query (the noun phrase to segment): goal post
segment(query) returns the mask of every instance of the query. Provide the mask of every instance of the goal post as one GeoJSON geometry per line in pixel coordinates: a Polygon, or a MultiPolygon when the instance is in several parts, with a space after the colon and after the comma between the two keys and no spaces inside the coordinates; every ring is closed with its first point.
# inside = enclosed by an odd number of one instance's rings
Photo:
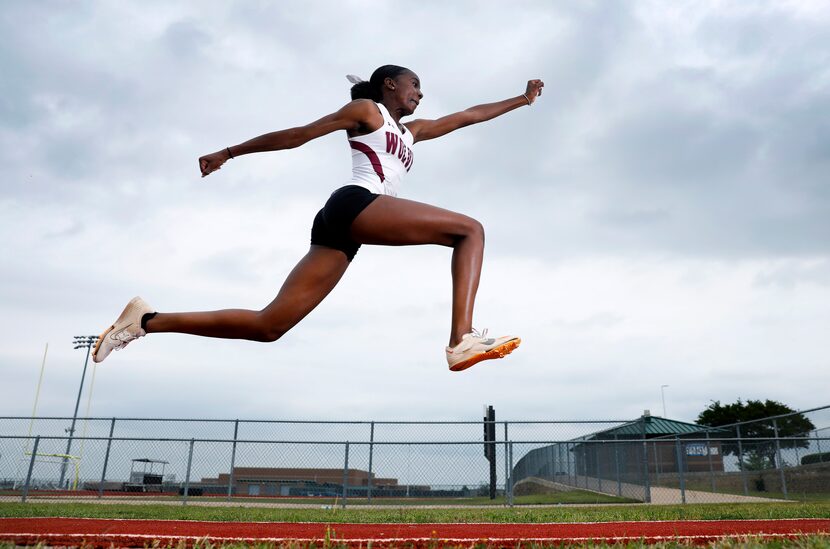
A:
{"type": "MultiPolygon", "coordinates": [[[[35,453],[27,452],[24,454],[34,460],[34,463],[43,463],[52,464],[62,467],[66,461],[71,461],[74,467],[74,475],[70,489],[74,491],[76,490],[79,482],[80,464],[80,456],[76,456],[67,454],[53,453],[35,453]]],[[[60,485],[58,488],[62,488],[60,485]]]]}

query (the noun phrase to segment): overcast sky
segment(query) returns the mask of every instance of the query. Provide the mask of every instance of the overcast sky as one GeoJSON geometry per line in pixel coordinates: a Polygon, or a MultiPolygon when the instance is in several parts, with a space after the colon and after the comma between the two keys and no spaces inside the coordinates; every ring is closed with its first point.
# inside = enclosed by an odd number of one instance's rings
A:
{"type": "Polygon", "coordinates": [[[72,415],[85,353],[72,348],[72,336],[100,333],[137,294],[162,311],[259,308],[271,301],[288,272],[307,249],[312,218],[331,192],[350,178],[350,153],[344,134],[332,134],[295,150],[238,158],[205,180],[199,177],[197,157],[269,131],[305,124],[348,102],[347,73],[368,77],[379,64],[407,65],[420,76],[425,96],[416,116],[429,118],[520,94],[531,77],[545,80],[544,94],[534,105],[414,148],[415,163],[401,194],[479,218],[487,232],[486,257],[474,324],[496,335],[520,334],[523,346],[505,360],[485,362],[463,373],[449,373],[444,356],[450,309],[449,248],[362,248],[340,285],[319,308],[278,343],[265,344],[164,334],[141,339],[96,367],[91,416],[340,419],[479,419],[484,404],[494,404],[499,419],[628,419],[648,410],[662,416],[661,384],[669,418],[691,421],[713,400],[774,399],[800,409],[828,404],[830,287],[830,10],[825,2],[400,2],[392,1],[4,2],[0,15],[0,307],[0,415],[30,415],[45,345],[49,344],[38,415],[72,415]]]}

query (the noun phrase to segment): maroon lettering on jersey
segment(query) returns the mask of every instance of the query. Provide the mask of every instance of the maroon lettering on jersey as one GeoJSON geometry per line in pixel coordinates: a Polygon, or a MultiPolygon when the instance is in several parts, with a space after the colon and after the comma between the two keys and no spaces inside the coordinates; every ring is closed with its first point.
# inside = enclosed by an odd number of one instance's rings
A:
{"type": "Polygon", "coordinates": [[[387,131],[386,134],[386,152],[393,155],[395,154],[399,144],[403,147],[403,143],[400,143],[400,139],[399,136],[391,132],[387,131]]]}
{"type": "Polygon", "coordinates": [[[396,156],[404,165],[408,172],[412,164],[413,158],[413,154],[411,150],[403,141],[400,136],[392,132],[386,131],[386,152],[391,155],[396,156]]]}

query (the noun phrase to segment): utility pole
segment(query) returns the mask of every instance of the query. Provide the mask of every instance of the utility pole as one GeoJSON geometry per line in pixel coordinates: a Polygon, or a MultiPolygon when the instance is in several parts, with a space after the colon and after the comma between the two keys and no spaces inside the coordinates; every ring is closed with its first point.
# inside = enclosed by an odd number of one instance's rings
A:
{"type": "Polygon", "coordinates": [[[665,396],[664,389],[670,386],[668,385],[663,384],[665,385],[661,385],[662,409],[663,407],[663,418],[666,418],[666,411],[665,396]]]}
{"type": "MultiPolygon", "coordinates": [[[[91,348],[98,342],[98,335],[93,335],[89,336],[74,336],[73,341],[74,349],[87,348],[81,380],[77,397],[71,425],[68,431],[69,435],[66,448],[65,455],[70,455],[80,401],[84,383],[91,348]]],[[[62,487],[65,479],[68,458],[64,457],[62,462],[59,486],[62,487]]]]}

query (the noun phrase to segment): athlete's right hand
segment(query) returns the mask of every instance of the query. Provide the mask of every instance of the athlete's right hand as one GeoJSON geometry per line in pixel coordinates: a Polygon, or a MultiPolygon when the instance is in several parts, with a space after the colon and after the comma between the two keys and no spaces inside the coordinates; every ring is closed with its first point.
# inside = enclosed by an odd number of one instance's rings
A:
{"type": "Polygon", "coordinates": [[[226,150],[222,150],[214,153],[203,156],[199,159],[199,167],[203,178],[204,177],[221,168],[221,167],[229,158],[228,154],[226,150]]]}
{"type": "Polygon", "coordinates": [[[534,79],[528,81],[525,94],[530,104],[534,103],[537,97],[541,96],[544,85],[543,81],[539,79],[534,79]]]}

